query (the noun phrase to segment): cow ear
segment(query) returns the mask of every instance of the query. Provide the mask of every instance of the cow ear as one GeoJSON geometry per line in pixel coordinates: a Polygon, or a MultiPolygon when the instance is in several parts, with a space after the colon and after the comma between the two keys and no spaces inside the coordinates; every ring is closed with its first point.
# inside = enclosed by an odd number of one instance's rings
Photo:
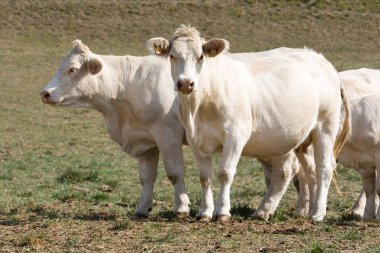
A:
{"type": "Polygon", "coordinates": [[[170,44],[168,40],[164,38],[158,37],[160,38],[153,38],[148,40],[146,44],[147,47],[150,53],[159,55],[163,56],[168,54],[170,50],[170,44]]]}
{"type": "Polygon", "coordinates": [[[87,68],[89,72],[93,75],[94,75],[100,72],[102,68],[102,63],[98,60],[94,58],[90,58],[92,59],[88,60],[87,64],[87,68]]]}
{"type": "Polygon", "coordinates": [[[229,43],[227,40],[216,38],[215,38],[208,41],[202,46],[203,52],[206,55],[210,57],[214,57],[223,52],[225,52],[229,50],[229,43]]]}

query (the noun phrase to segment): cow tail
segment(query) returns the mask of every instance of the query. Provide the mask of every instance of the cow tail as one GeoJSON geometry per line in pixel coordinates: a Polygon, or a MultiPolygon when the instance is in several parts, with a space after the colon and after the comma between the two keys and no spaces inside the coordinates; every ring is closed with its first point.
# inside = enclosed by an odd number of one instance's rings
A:
{"type": "MultiPolygon", "coordinates": [[[[334,144],[333,152],[335,160],[338,156],[344,145],[349,139],[351,135],[351,113],[349,103],[347,98],[344,92],[343,88],[341,88],[341,95],[342,103],[344,111],[344,119],[343,124],[334,144]]],[[[341,192],[338,184],[336,179],[337,177],[337,172],[335,169],[333,174],[332,181],[336,190],[339,195],[342,195],[342,192],[341,192]]]]}
{"type": "Polygon", "coordinates": [[[351,135],[351,113],[349,103],[344,91],[342,87],[341,89],[341,96],[344,112],[345,112],[343,124],[340,131],[337,136],[336,140],[335,141],[333,151],[335,160],[337,158],[344,145],[349,139],[351,135]]]}

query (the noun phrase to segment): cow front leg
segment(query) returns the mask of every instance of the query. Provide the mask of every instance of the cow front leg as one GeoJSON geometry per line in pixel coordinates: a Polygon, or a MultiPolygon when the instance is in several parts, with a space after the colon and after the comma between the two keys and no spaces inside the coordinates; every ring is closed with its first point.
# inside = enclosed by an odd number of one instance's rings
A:
{"type": "Polygon", "coordinates": [[[173,123],[166,122],[165,124],[156,124],[151,130],[151,132],[154,137],[159,148],[164,165],[165,171],[167,176],[174,188],[175,202],[173,211],[177,219],[183,219],[188,217],[190,201],[186,190],[184,178],[185,174],[185,170],[182,147],[182,144],[184,136],[184,132],[181,126],[173,123]]]}
{"type": "MultiPolygon", "coordinates": [[[[175,152],[172,150],[170,157],[161,152],[165,169],[167,176],[174,188],[175,198],[175,204],[173,212],[174,212],[176,219],[183,219],[188,217],[189,213],[189,208],[190,202],[187,193],[185,185],[184,178],[185,171],[183,159],[182,152],[175,152]]],[[[182,151],[181,147],[178,148],[182,151]]]]}
{"type": "Polygon", "coordinates": [[[138,158],[138,168],[140,180],[142,187],[141,194],[137,210],[136,209],[135,216],[138,218],[144,218],[148,217],[148,215],[152,208],[153,202],[153,188],[157,173],[158,162],[159,158],[159,150],[155,150],[147,154],[138,158]]]}
{"type": "Polygon", "coordinates": [[[278,158],[273,159],[272,164],[272,172],[271,183],[269,188],[265,196],[257,210],[254,212],[253,216],[261,219],[268,220],[270,216],[274,213],[287,187],[291,180],[294,175],[292,168],[293,157],[294,157],[293,153],[289,153],[285,155],[278,158]]]}
{"type": "Polygon", "coordinates": [[[223,223],[228,221],[231,216],[230,211],[231,207],[230,200],[230,190],[236,170],[237,165],[243,149],[245,142],[239,138],[235,138],[231,137],[227,138],[224,144],[220,162],[218,174],[218,178],[220,185],[220,189],[216,206],[213,217],[216,221],[223,223]]]}
{"type": "Polygon", "coordinates": [[[201,195],[201,199],[198,214],[197,212],[196,217],[199,221],[206,222],[211,221],[214,208],[212,188],[213,172],[212,157],[202,157],[197,151],[193,150],[193,154],[196,160],[198,168],[200,173],[199,177],[201,185],[202,191],[201,195]]]}

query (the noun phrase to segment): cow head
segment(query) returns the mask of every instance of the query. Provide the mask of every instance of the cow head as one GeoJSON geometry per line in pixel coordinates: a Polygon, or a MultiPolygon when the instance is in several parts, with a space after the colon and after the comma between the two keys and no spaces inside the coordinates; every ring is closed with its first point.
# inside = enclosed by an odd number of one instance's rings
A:
{"type": "Polygon", "coordinates": [[[72,44],[72,48],[68,55],[65,57],[51,81],[44,87],[40,93],[41,99],[43,102],[51,105],[80,106],[89,107],[88,101],[93,95],[97,88],[95,87],[94,76],[100,72],[102,68],[102,62],[90,51],[88,47],[79,40],[75,40],[72,44]]]}
{"type": "Polygon", "coordinates": [[[189,26],[181,25],[175,32],[173,38],[169,41],[163,38],[153,38],[147,41],[147,46],[150,52],[165,57],[170,57],[171,65],[171,72],[175,85],[175,90],[180,92],[189,94],[199,89],[199,79],[203,66],[209,57],[214,57],[229,49],[229,42],[223,39],[216,38],[206,41],[200,37],[200,33],[194,28],[189,26]]]}

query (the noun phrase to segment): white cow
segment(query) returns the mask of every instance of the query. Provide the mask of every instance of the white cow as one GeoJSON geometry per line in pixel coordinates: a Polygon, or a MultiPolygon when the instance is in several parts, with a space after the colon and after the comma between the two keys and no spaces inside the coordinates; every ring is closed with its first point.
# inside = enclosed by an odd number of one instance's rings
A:
{"type": "Polygon", "coordinates": [[[339,72],[339,76],[342,82],[342,86],[346,92],[346,95],[349,100],[353,100],[364,97],[370,95],[380,95],[380,71],[372,69],[364,68],[359,69],[349,70],[339,72]]]}
{"type": "MultiPolygon", "coordinates": [[[[339,75],[342,82],[341,84],[346,92],[347,97],[350,101],[352,126],[352,136],[346,143],[337,158],[337,161],[344,166],[357,169],[362,175],[363,190],[353,208],[352,213],[369,220],[375,218],[380,219],[380,210],[376,211],[378,199],[376,194],[380,194],[380,178],[377,177],[377,172],[380,168],[380,99],[380,71],[363,68],[362,69],[342,71],[339,75]]],[[[308,148],[308,164],[310,171],[314,171],[314,165],[310,158],[313,154],[312,148],[308,148]]],[[[304,192],[301,188],[300,194],[300,198],[307,202],[307,198],[308,192],[304,192]]],[[[302,188],[308,188],[312,189],[314,186],[307,185],[302,188]]],[[[313,185],[316,183],[314,179],[308,181],[313,185]]]]}
{"type": "MultiPolygon", "coordinates": [[[[175,31],[174,37],[169,41],[163,38],[152,38],[146,43],[151,51],[171,60],[171,72],[175,85],[175,89],[179,91],[181,106],[181,119],[186,131],[186,136],[200,169],[200,179],[202,187],[202,195],[200,209],[197,215],[200,219],[209,220],[213,216],[222,223],[230,218],[230,198],[229,194],[238,161],[241,154],[271,161],[272,170],[272,181],[264,200],[255,212],[256,216],[266,219],[274,212],[292,176],[293,149],[312,143],[316,152],[317,176],[318,186],[311,216],[313,220],[319,221],[325,218],[327,195],[335,162],[333,151],[338,131],[341,104],[340,81],[335,68],[322,56],[311,51],[294,53],[276,57],[264,57],[249,63],[242,63],[227,57],[222,53],[228,50],[230,44],[224,39],[215,39],[205,42],[196,29],[183,25],[175,31]],[[221,151],[221,156],[218,177],[221,187],[215,210],[213,200],[211,184],[212,180],[212,155],[221,151]]],[[[350,128],[347,119],[344,130],[339,136],[336,149],[343,145],[350,128]]]]}
{"type": "Polygon", "coordinates": [[[189,199],[186,192],[184,181],[184,164],[182,150],[182,143],[184,139],[184,129],[178,124],[179,118],[179,103],[178,98],[172,87],[173,82],[171,78],[169,60],[150,56],[145,57],[123,56],[106,56],[95,54],[80,41],[75,40],[71,50],[64,59],[55,75],[49,83],[40,93],[43,102],[52,105],[86,107],[93,108],[101,113],[106,121],[108,132],[113,140],[117,142],[125,152],[138,159],[138,166],[140,179],[142,186],[141,196],[136,213],[136,217],[146,217],[151,209],[153,201],[153,187],[156,176],[159,157],[160,152],[167,175],[174,187],[175,195],[175,205],[174,210],[177,218],[185,217],[189,212],[189,199]]]}
{"type": "MultiPolygon", "coordinates": [[[[308,179],[315,179],[314,174],[315,170],[313,166],[311,171],[307,171],[314,173],[311,175],[306,175],[305,172],[306,170],[299,166],[299,162],[294,155],[293,162],[293,166],[292,171],[297,175],[293,181],[297,190],[299,194],[298,204],[296,212],[296,216],[303,216],[307,215],[310,210],[310,194],[312,197],[314,192],[309,193],[309,184],[308,179]]],[[[294,53],[295,52],[305,52],[311,50],[307,48],[293,48],[281,47],[274,49],[260,52],[248,53],[241,53],[225,54],[229,57],[236,60],[247,63],[251,63],[256,60],[263,57],[271,57],[294,53]]],[[[263,167],[267,189],[270,187],[272,179],[272,164],[270,160],[259,160],[263,167]]],[[[300,156],[303,160],[312,159],[311,154],[300,154],[300,156]]],[[[305,150],[309,152],[311,151],[305,150]]],[[[335,183],[335,179],[333,182],[335,183]]]]}
{"type": "Polygon", "coordinates": [[[364,200],[359,197],[356,207],[353,209],[353,213],[357,213],[358,215],[362,215],[364,220],[369,220],[375,218],[380,220],[380,208],[376,212],[377,204],[377,195],[380,195],[380,177],[376,177],[380,172],[380,95],[370,95],[352,101],[352,137],[344,146],[338,158],[338,162],[346,167],[358,169],[362,177],[363,189],[365,193],[365,207],[364,211],[359,210],[357,205],[363,206],[364,203],[359,203],[364,200]]]}
{"type": "MultiPolygon", "coordinates": [[[[372,69],[364,68],[353,70],[348,70],[340,72],[339,75],[342,81],[342,86],[347,92],[347,96],[349,100],[355,100],[371,95],[380,95],[380,71],[372,69]]],[[[363,190],[355,204],[352,210],[352,213],[364,218],[365,219],[370,219],[374,217],[373,213],[373,203],[370,204],[372,207],[366,209],[368,210],[366,215],[364,215],[366,202],[366,198],[365,191],[363,190]]],[[[356,131],[353,130],[353,137],[350,141],[351,145],[357,145],[352,142],[357,139],[357,136],[355,136],[356,131]]],[[[346,151],[349,152],[348,146],[346,144],[347,148],[343,149],[343,152],[340,157],[346,157],[346,151]]],[[[337,160],[345,166],[349,168],[349,165],[344,163],[344,161],[340,159],[337,160]]],[[[354,103],[357,105],[366,105],[366,101],[358,103],[359,102],[354,103]]],[[[369,118],[365,115],[363,115],[363,124],[369,118]]],[[[372,167],[379,167],[379,165],[376,165],[374,160],[372,160],[372,167]]],[[[363,128],[370,131],[378,130],[379,129],[363,128]]],[[[380,216],[380,211],[377,211],[377,220],[380,216]]],[[[358,161],[359,158],[354,157],[350,158],[358,161]]],[[[355,167],[360,171],[362,169],[359,167],[355,167]]],[[[355,117],[357,109],[353,108],[355,112],[355,117]]],[[[372,149],[369,145],[366,149],[372,149]]],[[[378,118],[371,119],[377,121],[378,118]]],[[[367,155],[372,153],[370,150],[367,155]]],[[[363,180],[363,188],[365,183],[363,180]]],[[[356,154],[360,156],[359,152],[356,154]]],[[[364,143],[367,140],[363,140],[364,143]]],[[[380,134],[378,131],[377,134],[380,134]]]]}

